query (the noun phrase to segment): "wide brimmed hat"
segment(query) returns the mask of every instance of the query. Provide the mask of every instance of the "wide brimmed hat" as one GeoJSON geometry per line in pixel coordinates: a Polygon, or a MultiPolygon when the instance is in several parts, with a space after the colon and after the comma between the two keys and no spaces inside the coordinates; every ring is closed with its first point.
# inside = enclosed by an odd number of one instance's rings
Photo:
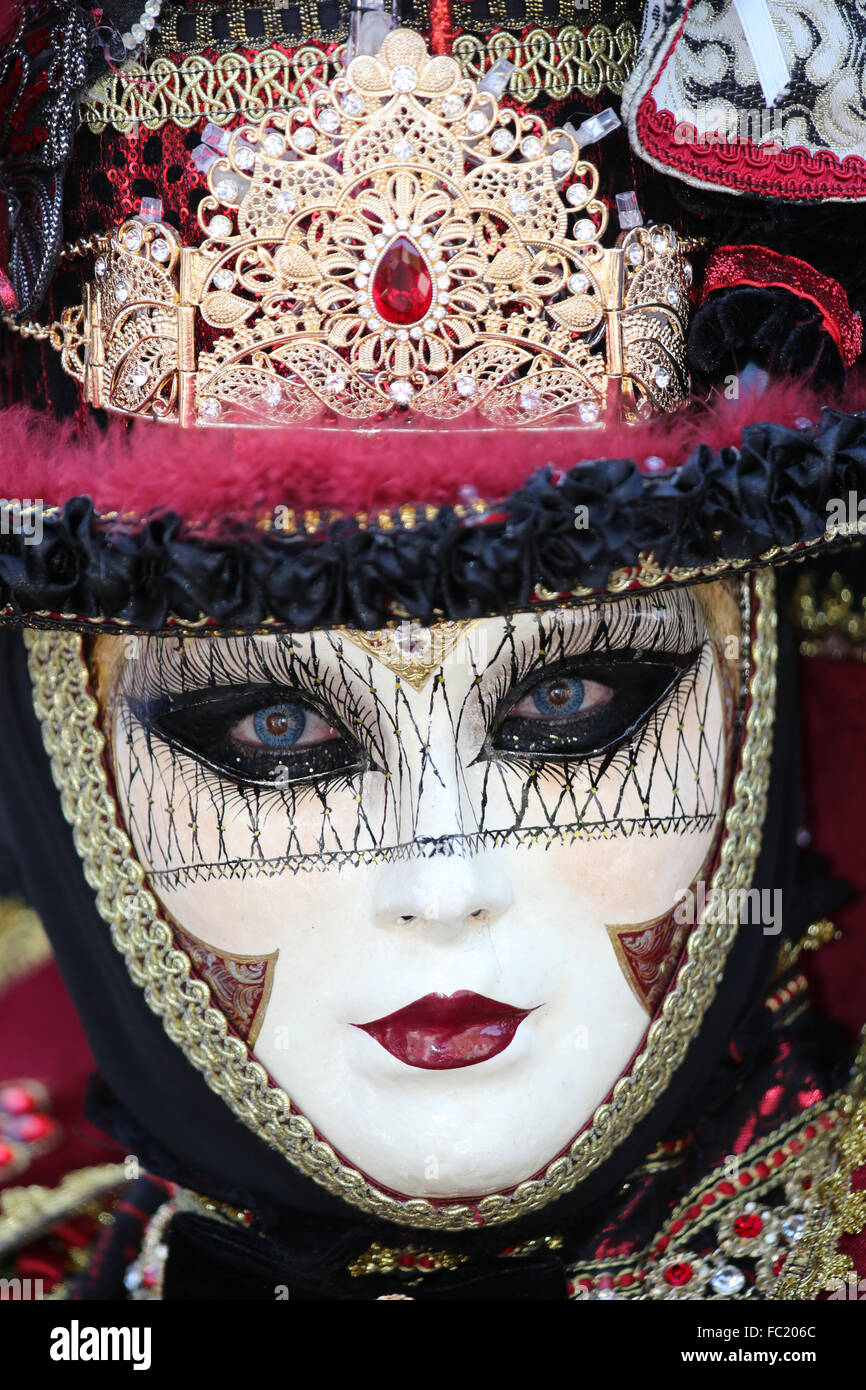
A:
{"type": "MultiPolygon", "coordinates": [[[[3,415],[0,617],[11,622],[134,631],[374,628],[409,618],[428,623],[696,582],[807,557],[860,535],[857,497],[866,480],[866,397],[854,380],[832,401],[794,384],[691,405],[685,341],[691,282],[689,247],[668,225],[644,226],[632,194],[618,200],[622,231],[613,238],[598,171],[582,151],[616,121],[604,112],[558,129],[503,96],[514,65],[498,63],[480,81],[405,28],[295,98],[267,103],[256,119],[196,132],[186,170],[168,161],[181,126],[160,125],[164,184],[195,177],[180,215],[145,181],[92,180],[83,197],[87,131],[77,139],[40,82],[19,80],[33,46],[33,19],[11,44],[24,126],[53,115],[51,159],[27,173],[52,198],[29,201],[13,191],[6,323],[15,342],[56,354],[66,376],[47,391],[44,355],[32,389],[72,416],[14,404],[3,415]],[[63,180],[78,188],[71,243],[59,238],[63,180]],[[32,317],[44,293],[45,264],[56,267],[49,303],[54,322],[32,317]]],[[[859,346],[860,319],[813,287],[809,296],[836,328],[850,364],[859,346]]],[[[82,30],[67,7],[48,5],[38,40],[64,54],[82,30]]]]}

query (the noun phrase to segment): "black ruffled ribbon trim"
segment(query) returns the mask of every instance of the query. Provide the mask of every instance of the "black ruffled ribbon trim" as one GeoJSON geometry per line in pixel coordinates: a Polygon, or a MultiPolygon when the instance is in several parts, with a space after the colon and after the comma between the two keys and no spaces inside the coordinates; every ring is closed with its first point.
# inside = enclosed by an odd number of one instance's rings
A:
{"type": "Polygon", "coordinates": [[[558,593],[582,586],[603,592],[613,572],[636,563],[640,552],[651,552],[661,567],[705,567],[719,560],[754,562],[773,548],[818,542],[827,529],[831,499],[866,494],[866,414],[824,410],[817,429],[794,429],[770,423],[744,427],[739,448],[698,446],[679,469],[645,477],[633,460],[608,458],[578,465],[563,475],[542,468],[487,517],[460,517],[449,507],[411,529],[363,528],[352,519],[333,520],[316,536],[239,529],[220,541],[191,534],[175,513],[148,519],[135,527],[101,521],[88,498],[76,497],[44,519],[41,543],[27,544],[23,535],[0,534],[0,607],[18,620],[35,613],[74,615],[83,620],[114,620],[144,631],[160,630],[173,618],[195,622],[203,615],[219,627],[252,628],[271,618],[296,631],[345,625],[374,630],[403,613],[423,622],[476,617],[527,606],[537,583],[558,593]],[[575,528],[575,508],[586,507],[587,525],[575,528]]]}

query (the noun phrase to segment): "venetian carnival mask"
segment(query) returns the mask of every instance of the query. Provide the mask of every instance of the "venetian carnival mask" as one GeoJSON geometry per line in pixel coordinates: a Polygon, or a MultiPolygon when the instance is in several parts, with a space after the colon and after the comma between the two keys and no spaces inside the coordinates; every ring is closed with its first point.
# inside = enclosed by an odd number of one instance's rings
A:
{"type": "Polygon", "coordinates": [[[260,1103],[277,1120],[274,1096],[298,1111],[366,1185],[404,1199],[436,1199],[429,1216],[454,1220],[462,1200],[494,1197],[558,1169],[570,1183],[595,1115],[633,1059],[649,1063],[648,1028],[688,949],[693,923],[677,908],[688,892],[725,871],[720,866],[749,654],[747,589],[720,584],[427,628],[414,624],[367,634],[336,630],[274,636],[99,638],[92,654],[122,821],[162,915],[210,990],[238,1057],[243,1044],[268,1073],[260,1103]]]}

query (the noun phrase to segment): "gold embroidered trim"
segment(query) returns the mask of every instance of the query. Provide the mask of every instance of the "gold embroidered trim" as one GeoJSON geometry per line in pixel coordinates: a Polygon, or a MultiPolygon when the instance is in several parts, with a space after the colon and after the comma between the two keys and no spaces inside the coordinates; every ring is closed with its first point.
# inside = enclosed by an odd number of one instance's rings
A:
{"type": "MultiPolygon", "coordinates": [[[[280,4],[275,0],[216,0],[198,0],[190,9],[166,5],[160,18],[159,39],[151,48],[157,56],[178,52],[188,54],[204,49],[219,51],[253,47],[275,40],[288,40],[281,18],[289,6],[280,4]],[[249,34],[245,14],[253,9],[262,26],[259,34],[249,34]],[[214,20],[229,29],[225,37],[216,37],[214,27],[214,20]],[[187,33],[190,20],[195,24],[195,36],[192,40],[181,36],[187,33]]],[[[339,21],[335,29],[322,28],[319,3],[315,0],[293,0],[292,6],[298,13],[302,34],[321,40],[344,40],[346,36],[345,12],[342,6],[338,7],[339,21]]],[[[424,0],[416,0],[408,27],[424,27],[427,22],[427,6],[424,0]]]]}
{"type": "MultiPolygon", "coordinates": [[[[282,24],[283,15],[290,9],[297,10],[298,31],[309,38],[324,41],[344,40],[346,36],[345,9],[338,25],[331,29],[322,28],[319,0],[294,0],[283,5],[277,0],[216,0],[196,0],[196,4],[187,10],[166,6],[160,19],[159,38],[149,47],[153,56],[188,55],[205,50],[215,52],[254,48],[273,42],[292,43],[293,37],[282,24]],[[260,26],[257,34],[249,33],[246,16],[250,9],[254,10],[260,26]],[[194,37],[188,37],[190,20],[195,26],[194,37]],[[229,31],[220,35],[217,28],[229,31]]],[[[505,0],[488,0],[488,19],[480,21],[471,0],[455,0],[453,7],[454,31],[467,30],[483,33],[513,25],[516,21],[505,0]]],[[[575,23],[575,0],[557,0],[556,8],[550,0],[525,0],[525,25],[560,27],[575,23]]],[[[639,5],[607,0],[581,0],[578,9],[584,27],[605,28],[598,22],[619,23],[628,15],[639,12],[639,5]]],[[[404,26],[426,32],[429,27],[429,7],[425,0],[416,0],[401,21],[404,26]]]]}
{"type": "Polygon", "coordinates": [[[530,103],[542,96],[557,101],[576,96],[597,97],[606,89],[616,95],[620,94],[637,58],[638,32],[629,20],[614,28],[600,23],[586,31],[572,24],[557,30],[535,28],[522,37],[503,30],[485,39],[464,33],[454,40],[453,52],[467,76],[479,78],[494,61],[504,58],[516,65],[507,91],[510,98],[521,103],[530,103]]]}
{"type": "Polygon", "coordinates": [[[786,1263],[774,1295],[779,1300],[813,1300],[823,1291],[844,1289],[849,1273],[854,1267],[852,1257],[837,1250],[842,1234],[859,1234],[866,1224],[866,1192],[851,1190],[851,1176],[866,1164],[866,1100],[864,1096],[864,1072],[866,1068],[866,1034],[855,1066],[856,1080],[851,1095],[844,1097],[841,1108],[845,1119],[833,1149],[833,1162],[814,1185],[813,1200],[807,1227],[793,1254],[786,1263]]]}
{"type": "MultiPolygon", "coordinates": [[[[834,572],[825,583],[815,573],[806,573],[798,581],[793,597],[794,619],[800,635],[800,651],[803,656],[866,661],[866,595],[858,595],[839,572],[834,572]]],[[[859,521],[853,524],[855,532],[859,527],[859,521]]]]}
{"type": "MultiPolygon", "coordinates": [[[[240,1039],[230,1034],[225,1016],[213,1006],[207,985],[191,976],[189,958],[177,948],[126,833],[120,827],[102,756],[105,744],[79,633],[29,632],[25,634],[36,709],[64,814],[74,828],[75,844],[102,915],[133,979],[173,1040],[238,1118],[303,1172],[335,1194],[377,1217],[428,1229],[475,1229],[480,1221],[496,1225],[521,1216],[570,1191],[610,1156],[667,1087],[712,1001],[736,932],[736,925],[699,922],[691,934],[676,979],[629,1072],[617,1081],[610,1100],[600,1105],[567,1154],[555,1160],[541,1177],[521,1183],[509,1193],[484,1196],[475,1203],[394,1197],[345,1164],[304,1118],[240,1039]]],[[[776,636],[775,579],[771,571],[756,577],[750,587],[757,601],[743,745],[712,889],[726,891],[750,887],[761,844],[773,734],[776,680],[776,636]]],[[[750,588],[743,588],[744,604],[749,608],[750,588]]]]}
{"type": "MultiPolygon", "coordinates": [[[[780,1259],[791,1260],[798,1251],[813,1208],[813,1187],[832,1164],[840,1114],[848,1098],[836,1093],[789,1120],[734,1159],[727,1160],[686,1191],[645,1247],[629,1255],[581,1262],[570,1268],[574,1298],[738,1300],[744,1298],[775,1298],[780,1259]],[[715,1245],[702,1256],[695,1251],[707,1249],[707,1227],[716,1228],[715,1245]],[[738,1219],[746,1216],[757,1217],[757,1230],[745,1231],[738,1219]],[[753,1282],[748,1279],[741,1260],[754,1265],[753,1282]],[[768,1201],[779,1191],[783,1200],[773,1207],[768,1201]]],[[[648,1170],[646,1163],[635,1170],[638,1175],[648,1170]]]]}
{"type": "MultiPolygon", "coordinates": [[[[79,105],[79,122],[98,134],[108,128],[127,135],[140,123],[150,131],[169,123],[188,129],[204,118],[221,127],[238,117],[260,121],[268,112],[308,102],[314,91],[323,88],[343,69],[340,50],[330,52],[316,41],[307,41],[289,51],[270,46],[249,57],[237,51],[210,57],[193,53],[183,57],[159,55],[144,63],[132,62],[95,84],[79,105]]],[[[596,97],[606,88],[618,95],[637,57],[637,30],[629,20],[614,28],[598,23],[587,32],[572,24],[560,29],[534,28],[522,36],[503,31],[486,40],[469,33],[458,36],[453,51],[465,76],[478,78],[501,57],[515,64],[507,94],[518,102],[530,102],[542,95],[557,101],[570,96],[596,97]]]]}
{"type": "Polygon", "coordinates": [[[781,944],[775,973],[777,978],[787,973],[796,963],[803,952],[815,952],[831,942],[841,939],[841,933],[830,919],[820,919],[810,925],[805,933],[797,942],[786,941],[781,944]]]}
{"type": "Polygon", "coordinates": [[[79,1169],[66,1174],[55,1188],[35,1185],[6,1188],[0,1195],[0,1256],[35,1239],[52,1226],[96,1199],[102,1197],[120,1187],[126,1180],[124,1164],[106,1164],[79,1169]]]}
{"type": "Polygon", "coordinates": [[[0,989],[4,988],[51,958],[52,951],[39,916],[20,899],[15,897],[0,898],[0,989]]]}

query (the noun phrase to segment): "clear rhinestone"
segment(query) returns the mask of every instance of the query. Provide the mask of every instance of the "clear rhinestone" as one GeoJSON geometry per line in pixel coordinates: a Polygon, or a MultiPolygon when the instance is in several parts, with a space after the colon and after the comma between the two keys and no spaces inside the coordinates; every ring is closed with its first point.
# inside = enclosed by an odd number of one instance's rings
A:
{"type": "Polygon", "coordinates": [[[543,142],[536,136],[531,135],[524,138],[521,143],[521,150],[525,158],[530,159],[534,159],[540,156],[543,148],[543,142]]]}
{"type": "MultiPolygon", "coordinates": [[[[445,317],[446,311],[443,307],[437,306],[433,311],[433,317],[439,321],[445,317]]],[[[442,297],[440,295],[440,300],[442,297]]]]}
{"type": "Polygon", "coordinates": [[[651,239],[653,250],[658,254],[664,254],[668,252],[670,248],[669,242],[667,236],[659,232],[655,232],[651,239]]]}
{"type": "Polygon", "coordinates": [[[206,419],[213,420],[217,419],[221,413],[221,407],[219,401],[212,397],[205,397],[200,401],[199,408],[199,414],[206,419]]]}
{"type": "Polygon", "coordinates": [[[287,213],[293,212],[297,206],[297,201],[294,195],[285,191],[280,191],[275,198],[275,206],[280,212],[287,213]]]}
{"type": "Polygon", "coordinates": [[[553,153],[551,160],[552,168],[556,173],[561,175],[570,171],[574,162],[572,153],[567,148],[561,148],[553,153]]]}
{"type": "Polygon", "coordinates": [[[405,93],[411,92],[417,86],[417,75],[414,69],[407,65],[399,65],[390,71],[390,81],[392,89],[396,92],[405,93]]]}
{"type": "Polygon", "coordinates": [[[584,185],[580,183],[575,183],[568,188],[565,195],[566,199],[570,206],[577,208],[585,205],[589,198],[589,189],[584,185]]]}
{"type": "Polygon", "coordinates": [[[282,398],[282,392],[279,386],[275,384],[270,384],[263,389],[262,398],[267,406],[274,407],[278,406],[282,398]]]}
{"type": "Polygon", "coordinates": [[[167,261],[170,256],[170,246],[167,240],[163,238],[157,238],[152,245],[151,252],[154,260],[161,263],[167,261]]]}
{"type": "Polygon", "coordinates": [[[140,1287],[142,1280],[142,1275],[137,1265],[133,1263],[127,1269],[122,1280],[127,1291],[133,1292],[140,1287]]]}
{"type": "Polygon", "coordinates": [[[125,248],[130,252],[134,252],[138,250],[142,241],[142,231],[140,227],[136,226],[132,226],[124,233],[123,240],[125,248]]]}
{"type": "Polygon", "coordinates": [[[471,134],[478,134],[484,130],[487,124],[487,116],[481,111],[476,110],[470,113],[467,119],[467,127],[471,134]]]}
{"type": "Polygon", "coordinates": [[[313,131],[303,127],[295,131],[294,142],[297,148],[303,150],[309,150],[315,143],[315,135],[313,131]]]}
{"type": "Polygon", "coordinates": [[[234,273],[225,266],[216,271],[213,277],[213,282],[217,289],[224,291],[228,291],[233,288],[235,281],[234,273]]]}
{"type": "Polygon", "coordinates": [[[123,303],[127,301],[129,297],[129,287],[127,283],[124,279],[118,279],[114,288],[114,294],[115,298],[119,303],[123,303]]]}
{"type": "Polygon", "coordinates": [[[509,200],[509,208],[512,213],[516,215],[521,215],[525,214],[529,211],[530,205],[528,197],[523,192],[517,192],[512,194],[509,200]]]}
{"type": "Polygon", "coordinates": [[[458,394],[464,398],[470,398],[477,392],[477,383],[474,376],[467,374],[463,374],[456,378],[455,387],[458,394]]]}
{"type": "Polygon", "coordinates": [[[357,274],[353,282],[358,289],[363,289],[367,287],[368,283],[368,276],[365,274],[357,274]]]}
{"type": "Polygon", "coordinates": [[[581,402],[578,408],[579,419],[586,424],[591,424],[597,422],[599,415],[599,408],[597,404],[593,402],[581,402]]]}
{"type": "Polygon", "coordinates": [[[594,223],[589,219],[582,219],[575,224],[574,233],[575,240],[582,242],[587,242],[593,239],[596,233],[596,228],[594,223]]]}
{"type": "Polygon", "coordinates": [[[383,329],[383,338],[388,341],[392,340],[395,335],[394,330],[389,328],[383,329]]]}
{"type": "Polygon", "coordinates": [[[669,287],[666,295],[668,303],[673,307],[678,307],[680,300],[680,296],[678,290],[674,287],[669,287]]]}
{"type": "Polygon", "coordinates": [[[421,327],[415,324],[409,331],[410,337],[416,340],[421,338],[423,335],[423,331],[421,327]]]}
{"type": "Polygon", "coordinates": [[[635,266],[640,265],[644,259],[644,253],[642,247],[637,243],[633,243],[628,249],[627,254],[629,262],[635,266]]]}
{"type": "Polygon", "coordinates": [[[408,230],[410,226],[410,222],[408,218],[404,216],[398,216],[395,220],[395,225],[397,230],[404,231],[408,230]]]}
{"type": "MultiPolygon", "coordinates": [[[[450,301],[450,294],[446,292],[440,292],[437,297],[439,305],[447,305],[450,301]]],[[[444,283],[448,284],[447,279],[444,283]]],[[[438,283],[442,284],[444,282],[441,281],[438,283]]]]}
{"type": "Polygon", "coordinates": [[[136,22],[132,24],[129,32],[138,45],[143,43],[146,37],[147,32],[141,23],[136,22]]]}
{"type": "Polygon", "coordinates": [[[803,1233],[806,1222],[805,1216],[800,1213],[794,1213],[786,1217],[781,1228],[783,1234],[788,1241],[793,1242],[800,1239],[803,1233]]]}
{"type": "Polygon", "coordinates": [[[443,259],[440,258],[434,263],[433,268],[434,273],[438,275],[443,274],[447,272],[447,262],[443,259]]]}
{"type": "Polygon", "coordinates": [[[213,237],[226,237],[230,235],[232,229],[232,225],[230,220],[226,215],[218,214],[211,219],[208,228],[208,232],[213,237]]]}
{"type": "Polygon", "coordinates": [[[411,401],[414,395],[414,390],[410,382],[403,380],[395,380],[390,385],[389,390],[391,395],[395,402],[401,405],[408,405],[411,401]]]}
{"type": "Polygon", "coordinates": [[[452,119],[460,115],[463,110],[463,102],[461,98],[454,94],[449,94],[443,100],[443,112],[445,116],[452,119]]]}
{"type": "Polygon", "coordinates": [[[364,112],[364,103],[362,98],[358,93],[350,92],[344,95],[342,99],[342,105],[344,110],[351,116],[361,116],[364,112]]]}
{"type": "Polygon", "coordinates": [[[512,134],[507,129],[498,129],[493,134],[491,138],[491,143],[492,147],[496,152],[501,153],[507,150],[511,147],[513,140],[512,134]]]}
{"type": "Polygon", "coordinates": [[[426,250],[433,246],[433,238],[426,234],[421,236],[420,241],[420,246],[426,250]]]}
{"type": "Polygon", "coordinates": [[[396,330],[396,336],[397,340],[403,342],[408,341],[408,331],[403,328],[396,330]]]}
{"type": "Polygon", "coordinates": [[[148,367],[143,363],[137,363],[132,369],[130,374],[132,382],[137,386],[142,386],[148,381],[150,374],[148,367]]]}
{"type": "Polygon", "coordinates": [[[255,161],[255,155],[253,150],[246,144],[240,144],[236,149],[234,158],[236,164],[241,170],[248,171],[253,168],[255,161]]]}
{"type": "Polygon", "coordinates": [[[414,152],[414,148],[411,142],[405,138],[399,138],[392,147],[392,153],[394,158],[401,161],[407,161],[411,159],[414,152]]]}
{"type": "Polygon", "coordinates": [[[441,275],[437,277],[437,285],[439,289],[446,290],[450,287],[450,278],[446,275],[441,275]]]}
{"type": "Polygon", "coordinates": [[[239,189],[238,184],[233,179],[223,178],[218,180],[215,186],[215,192],[217,196],[221,201],[229,203],[233,201],[237,197],[239,189]]]}
{"type": "Polygon", "coordinates": [[[325,379],[324,386],[327,391],[332,394],[339,394],[345,389],[346,383],[346,378],[344,374],[340,372],[335,371],[328,374],[325,379]]]}
{"type": "Polygon", "coordinates": [[[656,455],[650,455],[645,458],[643,462],[644,470],[649,473],[656,473],[665,471],[666,465],[664,457],[656,455]]]}
{"type": "Polygon", "coordinates": [[[96,277],[103,278],[107,273],[108,266],[105,257],[100,255],[96,259],[94,266],[96,277]]]}
{"type": "Polygon", "coordinates": [[[282,155],[285,147],[283,139],[279,134],[272,132],[264,137],[262,144],[265,153],[272,157],[278,157],[282,155]]]}
{"type": "Polygon", "coordinates": [[[570,277],[568,283],[568,287],[573,294],[582,294],[588,291],[590,286],[590,282],[587,276],[581,272],[577,272],[570,277]]]}
{"type": "Polygon", "coordinates": [[[692,284],[693,272],[691,264],[688,262],[683,262],[683,275],[687,284],[692,284]]]}
{"type": "Polygon", "coordinates": [[[358,311],[359,315],[363,318],[368,319],[372,316],[372,311],[370,307],[362,304],[358,311]]]}
{"type": "Polygon", "coordinates": [[[609,1300],[614,1300],[618,1297],[614,1289],[606,1287],[598,1290],[596,1297],[600,1300],[608,1301],[609,1300]]]}
{"type": "Polygon", "coordinates": [[[524,388],[520,394],[520,406],[523,411],[527,413],[532,413],[540,408],[542,401],[539,392],[531,388],[524,388]]]}
{"type": "Polygon", "coordinates": [[[373,238],[373,244],[380,249],[385,246],[387,240],[386,236],[380,233],[373,238]]]}
{"type": "Polygon", "coordinates": [[[745,1287],[746,1279],[743,1271],[733,1264],[721,1266],[712,1276],[710,1284],[713,1291],[723,1297],[733,1297],[745,1287]]]}
{"type": "Polygon", "coordinates": [[[432,319],[427,319],[422,325],[422,331],[425,333],[434,333],[436,329],[437,325],[432,319]]]}
{"type": "Polygon", "coordinates": [[[323,130],[329,133],[333,133],[339,129],[340,125],[340,119],[338,113],[332,108],[327,108],[322,110],[319,116],[319,124],[323,130]]]}
{"type": "Polygon", "coordinates": [[[390,223],[390,222],[383,225],[383,233],[386,238],[390,238],[394,236],[397,230],[395,223],[390,223]]]}
{"type": "Polygon", "coordinates": [[[378,258],[378,250],[374,244],[371,244],[365,248],[364,256],[369,264],[372,265],[378,258]]]}
{"type": "Polygon", "coordinates": [[[665,367],[659,367],[654,374],[654,382],[658,388],[664,390],[669,386],[671,379],[670,373],[665,367]]]}

